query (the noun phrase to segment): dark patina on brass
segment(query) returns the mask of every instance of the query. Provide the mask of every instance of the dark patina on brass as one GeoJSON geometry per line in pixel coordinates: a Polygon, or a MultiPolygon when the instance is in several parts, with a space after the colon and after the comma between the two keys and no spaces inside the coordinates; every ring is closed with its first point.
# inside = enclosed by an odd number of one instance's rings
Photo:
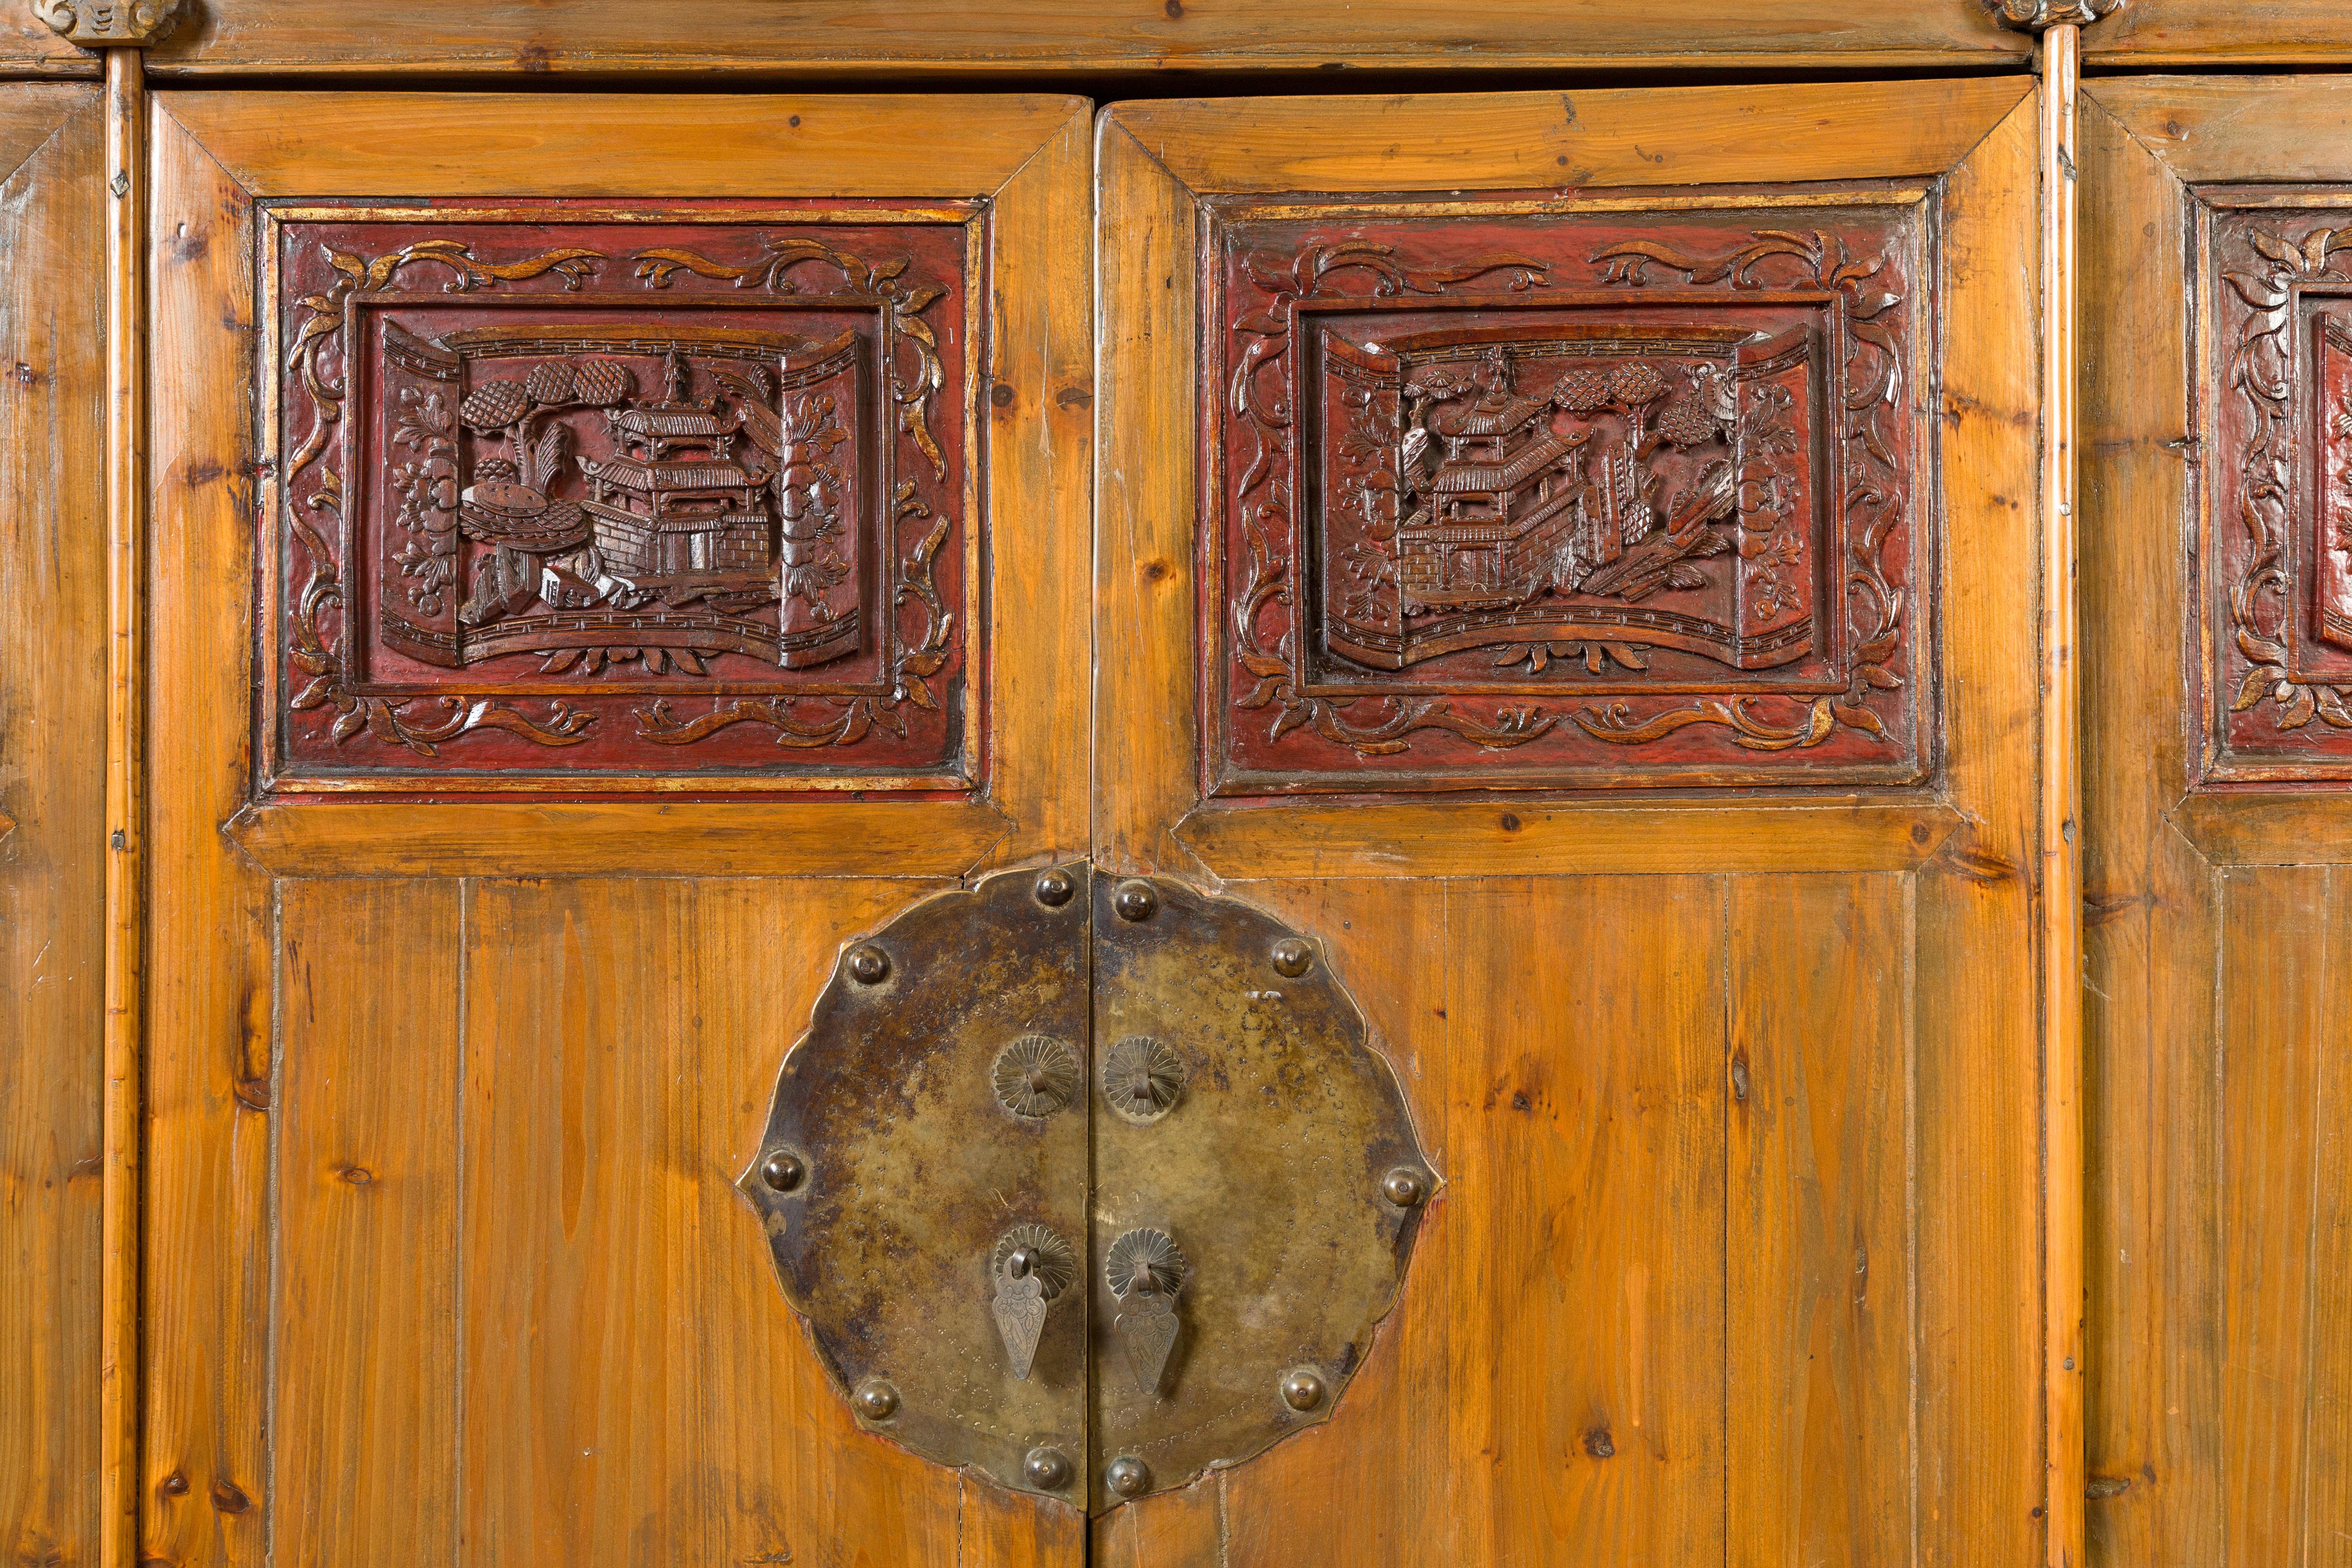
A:
{"type": "Polygon", "coordinates": [[[1414,1137],[1402,1092],[1387,1063],[1369,1047],[1364,1019],[1314,943],[1258,910],[1163,879],[1100,879],[1094,886],[1095,1055],[1101,1059],[1123,1042],[1144,1039],[1173,1057],[1182,1098],[1171,1113],[1139,1118],[1132,1101],[1094,1117],[1094,1311],[1093,1510],[1192,1482],[1212,1468],[1238,1464],[1290,1432],[1329,1418],[1395,1298],[1433,1178],[1414,1137]],[[1390,1173],[1414,1173],[1412,1202],[1396,1203],[1390,1173]],[[1175,1268],[1154,1268],[1160,1248],[1142,1237],[1165,1239],[1175,1268]]]}
{"type": "Polygon", "coordinates": [[[761,1217],[784,1291],[860,1424],[942,1464],[971,1467],[1005,1487],[1068,1497],[1086,1489],[1088,1290],[1072,1289],[1087,1219],[1087,1116],[1057,1107],[1088,1100],[1090,874],[1081,864],[999,876],[924,901],[845,950],[803,1038],[785,1057],[763,1141],[737,1184],[761,1217]],[[1013,1047],[1016,1070],[996,1070],[1013,1047]],[[1056,878],[1075,895],[1054,900],[1056,878]],[[1000,1318],[1000,1285],[1013,1301],[1000,1318]]]}
{"type": "Polygon", "coordinates": [[[1390,1067],[1368,1046],[1366,1023],[1315,943],[1259,910],[1161,878],[1097,879],[1084,863],[997,876],[920,904],[845,947],[803,1038],[786,1055],[764,1136],[737,1184],[762,1219],[785,1293],[861,1426],[940,1463],[970,1468],[999,1484],[1100,1511],[1245,1460],[1287,1433],[1328,1418],[1394,1299],[1425,1205],[1438,1188],[1390,1067]]]}

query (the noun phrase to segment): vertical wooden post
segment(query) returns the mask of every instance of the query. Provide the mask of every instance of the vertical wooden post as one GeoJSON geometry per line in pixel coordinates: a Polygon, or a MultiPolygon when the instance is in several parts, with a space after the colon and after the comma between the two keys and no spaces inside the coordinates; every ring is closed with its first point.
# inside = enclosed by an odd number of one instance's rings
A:
{"type": "Polygon", "coordinates": [[[106,289],[108,613],[106,791],[107,857],[102,1203],[101,1465],[105,1515],[100,1540],[100,1568],[133,1568],[139,1559],[139,1422],[140,1212],[144,950],[143,788],[146,373],[144,301],[146,178],[144,132],[147,109],[142,51],[121,47],[105,49],[106,289]]]}
{"type": "Polygon", "coordinates": [[[2084,1142],[2082,1129],[2082,864],[2080,840],[2078,556],[2075,510],[2075,346],[2076,105],[2080,26],[2069,19],[2042,32],[2042,143],[2043,199],[2042,218],[2043,453],[2041,788],[2044,1148],[2046,1540],[2048,1568],[2077,1568],[2084,1551],[2084,1142]]]}

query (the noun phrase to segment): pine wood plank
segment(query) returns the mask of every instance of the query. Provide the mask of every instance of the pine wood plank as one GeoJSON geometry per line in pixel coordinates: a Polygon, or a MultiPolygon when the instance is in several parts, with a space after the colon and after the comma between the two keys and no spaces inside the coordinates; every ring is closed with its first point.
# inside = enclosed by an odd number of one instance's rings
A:
{"type": "Polygon", "coordinates": [[[825,802],[378,803],[278,803],[241,807],[226,833],[257,867],[280,877],[427,876],[793,875],[856,874],[922,877],[958,876],[986,859],[1013,825],[985,801],[825,802]]]}
{"type": "Polygon", "coordinates": [[[2085,899],[2086,1472],[2089,1552],[2102,1564],[2217,1562],[2223,1556],[2219,1339],[2222,1278],[2216,1226],[2221,1080],[2213,980],[2218,881],[2167,812],[2186,789],[2188,703],[2181,640],[2189,622],[2189,375],[2183,280],[2178,261],[2149,265],[2150,247],[2186,231],[2182,186],[2101,104],[2102,81],[2084,91],[2082,113],[2082,576],[2085,899]]]}
{"type": "Polygon", "coordinates": [[[1916,1388],[1921,1484],[1917,1561],[1938,1567],[2042,1560],[2048,1489],[2058,1483],[2045,1443],[2042,1215],[2048,1191],[2042,1164],[2041,987],[2033,939],[2042,807],[2034,744],[2042,668],[2034,626],[2044,591],[2040,455],[2036,207],[2039,172],[2037,106],[2027,100],[1979,142],[1945,184],[1948,336],[1941,372],[1942,500],[1954,542],[1944,557],[1940,629],[1948,689],[1958,694],[1946,711],[1948,799],[1972,822],[1967,857],[1943,857],[1921,871],[1916,897],[1919,1358],[1916,1388]]]}
{"type": "Polygon", "coordinates": [[[278,1137],[273,1164],[278,1259],[270,1295],[275,1369],[269,1501],[280,1523],[277,1562],[303,1567],[448,1561],[457,1550],[457,1238],[461,889],[454,881],[289,881],[279,886],[278,1137]]]}
{"type": "Polygon", "coordinates": [[[1449,1148],[1465,1234],[1454,1289],[1454,1447],[1468,1472],[1455,1482],[1453,1527],[1463,1558],[1503,1562],[1530,1541],[1572,1541],[1599,1559],[1670,1563],[1721,1561],[1727,1550],[1725,1131],[1726,904],[1720,879],[1600,879],[1499,883],[1449,891],[1450,1029],[1470,1047],[1449,1066],[1449,1148]]]}
{"type": "Polygon", "coordinates": [[[2094,99],[2179,179],[2191,184],[2205,181],[2342,181],[2347,174],[2344,138],[2352,127],[2352,81],[2331,76],[2154,76],[2101,80],[2092,89],[2094,99]]]}
{"type": "Polygon", "coordinates": [[[462,1538],[467,1561],[486,1564],[635,1563],[648,1554],[716,1563],[842,1560],[950,1566],[958,1558],[959,1477],[856,1430],[775,1285],[756,1221],[730,1184],[758,1142],[772,1078],[845,937],[879,923],[908,899],[902,883],[617,880],[473,883],[467,933],[462,1207],[459,1220],[462,1538]]]}
{"type": "Polygon", "coordinates": [[[1031,129],[1042,143],[996,191],[992,230],[988,461],[993,542],[989,559],[993,799],[1017,824],[998,854],[1003,863],[1075,854],[1087,843],[1091,800],[1092,567],[1088,512],[1093,486],[1094,375],[1092,113],[1084,100],[1067,100],[1058,122],[1043,119],[1031,129]]]}
{"type": "Polygon", "coordinates": [[[1095,1568],[1185,1568],[1223,1563],[1223,1476],[1214,1476],[1178,1491],[1157,1494],[1124,1506],[1092,1525],[1087,1562],[1095,1568]]]}
{"type": "Polygon", "coordinates": [[[8,393],[0,405],[0,1252],[14,1287],[0,1294],[0,1540],[24,1557],[83,1563],[96,1561],[100,1526],[99,1415],[102,1030],[102,727],[88,718],[103,711],[104,561],[100,491],[100,137],[97,95],[89,86],[14,85],[0,96],[0,333],[8,393]]]}
{"type": "Polygon", "coordinates": [[[721,96],[567,94],[557,114],[543,97],[446,93],[179,92],[157,96],[239,183],[257,195],[383,195],[388,190],[446,196],[548,195],[677,197],[981,195],[994,192],[1087,104],[1061,95],[721,96]]]}
{"type": "Polygon", "coordinates": [[[251,363],[254,287],[249,249],[227,238],[250,203],[245,192],[162,114],[152,120],[152,234],[169,237],[154,259],[151,343],[154,389],[148,627],[153,751],[169,761],[150,780],[143,1343],[145,1396],[142,1553],[185,1568],[257,1567],[267,1555],[268,1186],[271,1068],[270,910],[268,883],[233,853],[218,828],[243,801],[249,778],[250,532],[254,501],[250,405],[223,366],[251,363]],[[239,1496],[258,1506],[218,1506],[239,1496]]]}
{"type": "Polygon", "coordinates": [[[2121,68],[2162,66],[2214,67],[2255,63],[2316,66],[2352,60],[2352,36],[2347,36],[2342,7],[2334,0],[2133,0],[2083,32],[2085,59],[2093,65],[2121,68]]]}
{"type": "Polygon", "coordinates": [[[1730,879],[1728,890],[1729,1089],[1726,1184],[1728,1427],[1738,1435],[1726,1456],[1731,1563],[1874,1566],[1912,1556],[1916,1489],[1909,1394],[1915,1365],[1912,1176],[1913,914],[1908,877],[1879,875],[1730,879]]]}
{"type": "MultiPolygon", "coordinates": [[[[154,53],[158,71],[198,76],[261,71],[617,74],[688,70],[843,78],[909,74],[954,79],[986,71],[1293,71],[1353,68],[1564,69],[1606,65],[1874,68],[1998,65],[2023,60],[2028,44],[1967,0],[1926,0],[1895,12],[1825,7],[1810,0],[1750,0],[1730,10],[1703,0],[1552,0],[1534,7],[1486,0],[1440,12],[1320,0],[1024,0],[943,16],[909,0],[812,0],[782,10],[756,0],[711,0],[690,10],[648,9],[622,0],[572,0],[558,13],[518,0],[413,0],[395,15],[355,13],[329,0],[211,0],[154,53]]],[[[32,54],[41,40],[27,34],[21,47],[32,54]]]]}
{"type": "Polygon", "coordinates": [[[1961,823],[1958,815],[1941,804],[1831,803],[1633,806],[1539,799],[1529,801],[1327,805],[1305,800],[1278,806],[1202,806],[1188,814],[1174,830],[1177,841],[1217,874],[1234,876],[1345,877],[1376,871],[1395,876],[1465,877],[1524,874],[1679,873],[1908,869],[1936,855],[1961,823]]]}
{"type": "Polygon", "coordinates": [[[2014,77],[1895,83],[1852,83],[1827,96],[1814,87],[1681,87],[1481,95],[1402,95],[1355,100],[1341,113],[1325,97],[1253,100],[1244,125],[1186,100],[1124,102],[1109,116],[1180,181],[1197,190],[1279,192],[1364,189],[1381,191],[1521,190],[1895,177],[1939,173],[1955,165],[2031,89],[2030,83],[2014,77]]]}
{"type": "Polygon", "coordinates": [[[2219,1216],[2227,1279],[2221,1342],[2224,1539],[2233,1562],[2307,1563],[2306,1535],[2323,1521],[2312,1510],[2311,1413],[2327,1341],[2320,1336],[2324,1315],[2340,1315],[2339,1280],[2318,1272],[2322,1235],[2339,1199],[2319,1187],[2327,1118],[2342,1096],[2340,1055],[2331,1047],[2343,1002],[2329,968],[2302,958],[2318,936],[2341,932],[2342,900],[2332,870],[2263,868],[2226,871],[2219,970],[2221,1017],[2222,1113],[2219,1216]]]}

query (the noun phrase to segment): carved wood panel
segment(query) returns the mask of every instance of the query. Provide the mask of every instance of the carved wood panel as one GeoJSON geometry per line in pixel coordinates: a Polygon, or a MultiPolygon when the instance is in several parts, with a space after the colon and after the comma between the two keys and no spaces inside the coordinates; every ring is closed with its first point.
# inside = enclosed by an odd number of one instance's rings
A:
{"type": "Polygon", "coordinates": [[[267,364],[281,476],[263,512],[263,788],[596,792],[651,787],[962,787],[974,776],[967,595],[976,556],[970,270],[973,213],[877,205],[868,209],[625,214],[554,205],[524,212],[270,208],[262,258],[278,336],[267,364]]]}
{"type": "Polygon", "coordinates": [[[1206,306],[1213,331],[1206,447],[1202,638],[1223,657],[1206,662],[1204,784],[1215,793],[1403,790],[1489,785],[1906,785],[1929,777],[1936,755],[1929,608],[1935,489],[1918,416],[1933,340],[1929,206],[1825,192],[1801,205],[1568,213],[1526,204],[1221,205],[1210,224],[1206,306]]]}
{"type": "Polygon", "coordinates": [[[2200,410],[2212,459],[2201,465],[2200,557],[2205,635],[2199,661],[2203,768],[2208,780],[2285,782],[2352,780],[2352,272],[2341,259],[2352,244],[2339,194],[2225,187],[2198,193],[2196,227],[2210,324],[2200,410]]]}

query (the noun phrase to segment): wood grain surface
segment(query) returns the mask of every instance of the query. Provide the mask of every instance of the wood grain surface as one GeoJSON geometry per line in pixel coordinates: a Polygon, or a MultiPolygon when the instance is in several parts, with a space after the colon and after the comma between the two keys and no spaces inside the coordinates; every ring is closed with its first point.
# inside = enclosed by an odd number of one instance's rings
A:
{"type": "MultiPolygon", "coordinates": [[[[2084,688],[2089,1559],[2095,1563],[2345,1563],[2344,1388],[2352,1363],[2333,1292],[2341,1264],[2338,1015],[2352,816],[2340,789],[2200,790],[2191,736],[2200,402],[2222,395],[2192,338],[2194,283],[2185,245],[2198,183],[2345,178],[2351,142],[2342,86],[2329,78],[2147,79],[2094,82],[2084,91],[2082,371],[2084,688]]],[[[2178,7],[2148,6],[2143,23],[2184,16],[2178,7]]]]}
{"type": "Polygon", "coordinates": [[[1083,1527],[1068,1511],[982,1491],[856,1426],[774,1282],[757,1222],[730,1184],[757,1144],[773,1075],[844,940],[981,864],[1083,849],[1087,808],[1085,511],[1092,350],[1086,266],[1087,105],[1069,99],[603,100],[604,125],[567,126],[528,100],[242,99],[157,104],[155,205],[152,921],[144,1555],[175,1563],[638,1561],[1040,1565],[1080,1559],[1083,1527]],[[272,502],[253,447],[253,205],[259,195],[512,191],[490,148],[529,149],[535,186],[643,204],[677,201],[680,167],[715,191],[992,197],[988,399],[1000,599],[1015,611],[992,628],[992,751],[1014,753],[980,800],[770,802],[732,816],[709,804],[278,805],[249,811],[253,507],[272,502]],[[371,132],[357,150],[281,134],[288,108],[371,132]],[[799,111],[824,138],[792,147],[769,134],[799,111]],[[632,138],[688,160],[613,157],[632,138]]]}
{"type": "Polygon", "coordinates": [[[2352,32],[2347,32],[2342,6],[2334,0],[2132,0],[2083,32],[2085,62],[2094,67],[2223,67],[2250,64],[2325,66],[2352,60],[2352,32]]]}
{"type": "Polygon", "coordinates": [[[89,86],[10,84],[0,92],[0,331],[6,345],[0,413],[0,1255],[10,1287],[0,1294],[0,1542],[24,1558],[85,1564],[97,1562],[100,1531],[101,1088],[103,1070],[103,802],[105,571],[102,457],[101,124],[99,94],[89,86]]]}
{"type": "Polygon", "coordinates": [[[1500,1562],[1563,1541],[1599,1561],[2040,1563],[2048,1550],[2041,1007],[2033,935],[2043,832],[2037,766],[2044,495],[2040,462],[2037,110],[2022,83],[1667,91],[1526,98],[1115,104],[1100,142],[1103,345],[1098,479],[1097,854],[1124,868],[1211,871],[1324,939],[1402,1078],[1444,1185],[1433,1204],[1399,1304],[1332,1420],[1207,1487],[1123,1510],[1098,1542],[1098,1563],[1500,1562]],[[1936,810],[1702,795],[1633,808],[1533,797],[1350,805],[1282,798],[1206,811],[1197,802],[1193,561],[1197,214],[1226,193],[1434,191],[1433,213],[1529,184],[1538,155],[1625,184],[1929,175],[1940,205],[1948,329],[1933,409],[1943,434],[1940,653],[1951,699],[1936,810]],[[1845,113],[1897,134],[1843,135],[1845,113]]]}
{"type": "MultiPolygon", "coordinates": [[[[557,9],[522,0],[415,0],[393,11],[356,11],[330,0],[205,0],[150,57],[160,76],[262,73],[630,76],[720,71],[739,76],[969,78],[981,73],[1343,71],[1349,69],[1556,70],[1612,66],[1886,68],[2014,67],[2028,56],[2030,39],[1998,26],[1977,0],[1924,0],[1896,9],[1822,5],[1815,0],[1751,0],[1733,8],[1695,0],[1547,0],[1531,7],[1488,1],[1443,10],[1329,0],[1027,0],[946,13],[907,0],[807,0],[784,8],[759,0],[710,0],[689,8],[575,0],[557,9]]],[[[71,70],[76,53],[21,14],[0,37],[0,68],[71,70]]]]}

